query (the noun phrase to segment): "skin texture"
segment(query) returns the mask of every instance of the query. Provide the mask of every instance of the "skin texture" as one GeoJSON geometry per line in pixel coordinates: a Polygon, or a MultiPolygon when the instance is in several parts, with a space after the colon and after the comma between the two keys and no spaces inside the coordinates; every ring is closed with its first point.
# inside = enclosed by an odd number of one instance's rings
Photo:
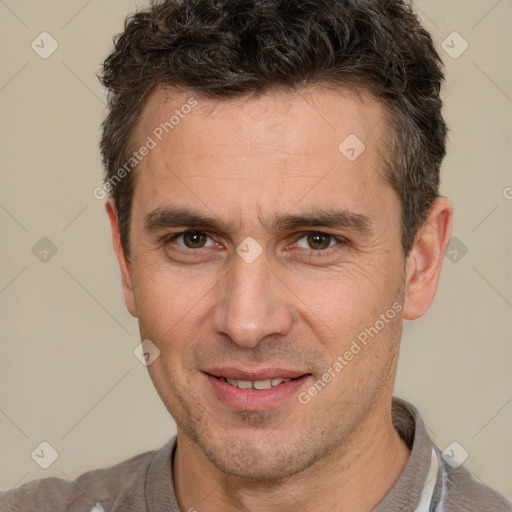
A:
{"type": "MultiPolygon", "coordinates": [[[[401,249],[401,215],[398,197],[383,177],[383,158],[387,129],[383,106],[364,92],[332,91],[316,88],[293,93],[275,92],[258,97],[223,100],[196,98],[199,104],[176,125],[137,166],[130,234],[130,258],[125,257],[121,244],[113,200],[106,202],[128,310],[139,319],[141,339],[151,339],[161,354],[147,369],[162,400],[178,424],[178,445],[173,467],[176,492],[181,510],[235,511],[370,510],[385,496],[404,468],[410,452],[392,427],[390,411],[403,319],[416,319],[428,309],[435,293],[444,252],[450,237],[452,210],[449,200],[438,198],[405,261],[401,249]],[[299,391],[307,391],[348,349],[356,338],[396,304],[404,308],[305,405],[294,394],[268,410],[231,409],[220,400],[203,372],[208,368],[223,366],[256,370],[271,368],[293,369],[308,375],[299,391]],[[181,207],[217,220],[223,229],[192,240],[181,237],[170,241],[171,236],[200,226],[145,228],[145,218],[157,209],[181,207]],[[367,230],[354,226],[331,228],[317,225],[280,229],[272,221],[281,215],[307,215],[319,208],[342,210],[367,218],[367,230]],[[350,133],[357,135],[367,148],[352,162],[337,147],[350,133]],[[235,251],[249,235],[258,243],[263,252],[250,264],[235,251]],[[329,234],[311,242],[310,232],[329,234]]],[[[149,99],[137,129],[137,147],[192,96],[183,92],[157,90],[149,99]]]]}

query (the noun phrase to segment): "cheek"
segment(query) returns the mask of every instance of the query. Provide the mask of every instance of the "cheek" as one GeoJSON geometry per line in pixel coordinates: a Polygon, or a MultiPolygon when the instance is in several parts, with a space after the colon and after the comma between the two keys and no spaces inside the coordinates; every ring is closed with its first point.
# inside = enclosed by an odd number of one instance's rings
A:
{"type": "Polygon", "coordinates": [[[174,312],[178,314],[177,308],[180,303],[177,299],[176,288],[173,283],[161,278],[161,274],[153,272],[142,264],[134,266],[135,273],[134,290],[135,299],[139,316],[139,322],[142,330],[145,327],[151,327],[151,331],[161,332],[165,327],[169,328],[169,316],[174,312]]]}
{"type": "Polygon", "coordinates": [[[358,339],[372,339],[367,330],[374,334],[378,330],[378,339],[396,339],[396,328],[395,324],[403,299],[403,273],[398,262],[386,261],[382,257],[377,263],[373,262],[366,265],[359,263],[346,264],[341,268],[327,276],[317,279],[301,276],[300,280],[295,280],[294,293],[303,300],[302,309],[305,321],[313,328],[318,339],[322,341],[331,356],[335,357],[349,348],[352,341],[358,339]],[[384,321],[380,316],[384,314],[384,321]]]}
{"type": "Polygon", "coordinates": [[[207,301],[212,284],[206,279],[199,280],[194,278],[191,274],[165,264],[151,262],[148,257],[147,261],[140,260],[134,263],[134,292],[137,308],[141,333],[149,338],[154,337],[162,342],[167,339],[173,338],[185,328],[189,328],[193,319],[200,315],[204,305],[207,301]]]}
{"type": "Polygon", "coordinates": [[[336,267],[328,269],[307,269],[299,274],[289,276],[290,282],[299,297],[319,310],[330,310],[334,308],[352,314],[360,314],[371,309],[372,305],[376,307],[387,305],[389,298],[395,296],[403,281],[403,266],[397,258],[390,257],[388,252],[381,250],[374,250],[348,256],[336,267]]]}

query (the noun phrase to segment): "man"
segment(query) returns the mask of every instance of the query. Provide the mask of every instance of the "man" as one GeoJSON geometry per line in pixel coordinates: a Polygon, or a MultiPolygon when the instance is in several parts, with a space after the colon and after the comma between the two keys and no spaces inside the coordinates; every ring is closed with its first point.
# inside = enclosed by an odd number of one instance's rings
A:
{"type": "Polygon", "coordinates": [[[470,511],[508,511],[511,505],[495,491],[473,480],[468,471],[451,463],[430,440],[419,412],[411,405],[392,396],[403,321],[416,319],[426,312],[434,296],[451,230],[452,204],[439,195],[439,169],[445,153],[446,126],[441,115],[441,63],[430,38],[403,0],[170,0],[157,3],[132,17],[105,63],[102,79],[109,91],[109,112],[104,124],[101,146],[106,172],[105,185],[94,194],[109,193],[107,206],[128,311],[138,318],[143,349],[154,386],[177,424],[178,435],[159,451],[140,454],[111,468],[91,471],[71,482],[52,478],[31,482],[0,496],[1,510],[146,511],[470,511]]]}

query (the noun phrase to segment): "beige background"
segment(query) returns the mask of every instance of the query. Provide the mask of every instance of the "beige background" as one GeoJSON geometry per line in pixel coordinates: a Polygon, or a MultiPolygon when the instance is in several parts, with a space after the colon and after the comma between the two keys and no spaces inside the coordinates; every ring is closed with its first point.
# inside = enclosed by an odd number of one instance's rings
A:
{"type": "MultiPolygon", "coordinates": [[[[103,204],[92,196],[92,189],[101,184],[102,172],[97,146],[104,109],[104,93],[94,74],[111,47],[111,36],[121,30],[125,14],[144,3],[128,0],[82,1],[0,0],[0,84],[1,148],[0,229],[2,234],[0,276],[0,319],[2,330],[2,355],[0,359],[0,488],[9,488],[32,479],[51,475],[73,478],[86,469],[112,464],[140,451],[160,447],[175,430],[175,425],[156,395],[145,368],[132,354],[139,341],[137,323],[125,310],[103,204]],[[46,470],[41,469],[30,455],[45,440],[58,451],[58,459],[46,470]],[[60,47],[44,60],[30,46],[42,31],[49,31],[60,47]],[[43,236],[55,243],[57,254],[42,263],[31,250],[43,236]]],[[[512,199],[511,153],[512,80],[510,68],[512,4],[510,0],[423,0],[415,3],[424,23],[432,32],[446,64],[445,114],[450,127],[449,155],[443,166],[443,193],[453,199],[456,209],[454,235],[459,239],[445,265],[436,301],[424,319],[406,325],[395,393],[413,403],[421,410],[434,440],[443,449],[455,441],[470,455],[464,464],[475,476],[512,498],[512,243],[511,239],[512,199]],[[440,44],[456,30],[470,46],[458,59],[447,55],[440,44]]],[[[464,47],[456,35],[447,39],[452,55],[464,47]]]]}

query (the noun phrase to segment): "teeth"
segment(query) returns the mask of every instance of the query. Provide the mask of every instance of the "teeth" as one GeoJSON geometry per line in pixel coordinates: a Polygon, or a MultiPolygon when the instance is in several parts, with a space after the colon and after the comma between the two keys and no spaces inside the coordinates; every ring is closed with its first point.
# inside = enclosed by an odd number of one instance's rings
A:
{"type": "Polygon", "coordinates": [[[267,380],[254,381],[253,385],[254,389],[259,390],[270,389],[272,386],[272,380],[269,379],[267,380]]]}
{"type": "Polygon", "coordinates": [[[270,379],[255,381],[235,380],[235,379],[222,378],[221,380],[223,380],[235,387],[242,389],[247,389],[264,390],[282,384],[280,383],[288,382],[292,379],[288,378],[280,378],[270,379]]]}
{"type": "Polygon", "coordinates": [[[225,379],[229,384],[235,387],[237,387],[241,389],[251,389],[252,387],[252,382],[250,381],[246,381],[230,379],[225,379]]]}

